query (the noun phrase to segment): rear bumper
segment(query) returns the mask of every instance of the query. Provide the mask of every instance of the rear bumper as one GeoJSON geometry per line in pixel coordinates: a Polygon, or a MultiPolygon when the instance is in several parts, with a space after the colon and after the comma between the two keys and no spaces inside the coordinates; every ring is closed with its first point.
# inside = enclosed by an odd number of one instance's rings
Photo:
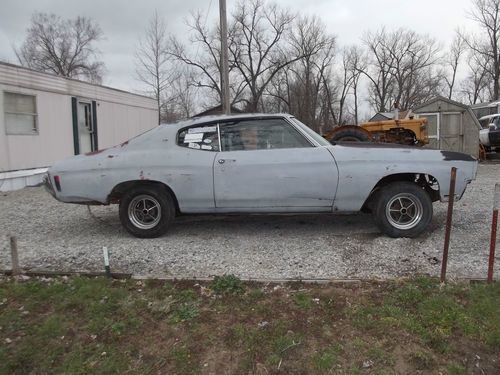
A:
{"type": "Polygon", "coordinates": [[[47,173],[44,178],[43,184],[47,192],[57,199],[55,191],[51,181],[50,175],[47,173]]]}

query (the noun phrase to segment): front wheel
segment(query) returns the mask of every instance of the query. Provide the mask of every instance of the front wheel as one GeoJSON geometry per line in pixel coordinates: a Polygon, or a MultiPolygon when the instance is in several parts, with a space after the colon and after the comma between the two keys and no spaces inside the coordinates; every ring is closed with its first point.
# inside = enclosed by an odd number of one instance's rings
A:
{"type": "Polygon", "coordinates": [[[168,227],[175,215],[175,206],[172,198],[168,192],[160,187],[152,186],[137,186],[126,192],[120,201],[119,214],[121,223],[128,232],[137,237],[142,238],[152,238],[160,236],[165,233],[168,227]]]}
{"type": "Polygon", "coordinates": [[[409,182],[395,182],[383,187],[377,192],[374,213],[375,221],[380,230],[389,236],[394,238],[403,237],[415,237],[422,233],[430,224],[433,214],[433,209],[432,202],[427,192],[415,183],[409,182]]]}

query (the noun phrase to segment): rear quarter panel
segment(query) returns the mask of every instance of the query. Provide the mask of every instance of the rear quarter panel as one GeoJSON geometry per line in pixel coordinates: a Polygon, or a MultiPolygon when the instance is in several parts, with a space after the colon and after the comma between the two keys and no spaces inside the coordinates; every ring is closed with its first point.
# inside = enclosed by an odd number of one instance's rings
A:
{"type": "Polygon", "coordinates": [[[477,163],[472,157],[464,154],[435,150],[424,149],[413,147],[407,147],[381,146],[373,147],[368,144],[358,144],[346,145],[338,144],[329,148],[337,162],[339,173],[339,184],[333,208],[334,211],[359,211],[378,182],[386,176],[405,173],[426,174],[433,176],[439,183],[441,201],[447,201],[449,194],[449,186],[451,167],[457,167],[457,175],[455,192],[457,200],[462,196],[468,183],[475,178],[477,163]],[[461,158],[466,160],[456,160],[461,158]]]}

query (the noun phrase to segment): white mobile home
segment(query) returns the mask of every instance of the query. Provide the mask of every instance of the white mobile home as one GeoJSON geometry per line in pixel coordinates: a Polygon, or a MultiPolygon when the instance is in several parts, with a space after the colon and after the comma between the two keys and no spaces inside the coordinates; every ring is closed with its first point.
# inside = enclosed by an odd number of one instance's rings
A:
{"type": "Polygon", "coordinates": [[[115,145],[158,125],[158,108],[155,99],[111,88],[38,72],[11,64],[0,62],[0,171],[5,179],[6,171],[16,171],[50,166],[54,161],[77,154],[90,152],[115,145]]]}

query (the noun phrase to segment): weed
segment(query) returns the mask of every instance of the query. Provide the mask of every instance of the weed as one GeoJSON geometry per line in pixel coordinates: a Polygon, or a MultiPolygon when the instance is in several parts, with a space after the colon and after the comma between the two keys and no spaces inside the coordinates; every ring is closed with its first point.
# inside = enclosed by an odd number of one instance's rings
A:
{"type": "Polygon", "coordinates": [[[243,282],[239,278],[235,276],[230,274],[231,275],[215,276],[213,281],[211,282],[210,287],[215,293],[220,295],[237,294],[242,294],[245,290],[245,286],[243,282]]]}
{"type": "Polygon", "coordinates": [[[362,375],[364,373],[362,369],[358,367],[353,367],[349,369],[349,374],[352,375],[362,375]]]}
{"type": "Polygon", "coordinates": [[[298,342],[295,342],[294,338],[289,336],[279,336],[273,340],[273,348],[276,353],[281,354],[285,353],[288,350],[292,348],[297,345],[298,345],[298,342]]]}
{"type": "Polygon", "coordinates": [[[190,303],[198,301],[199,299],[198,293],[195,290],[191,289],[187,289],[180,291],[176,296],[176,300],[182,303],[190,303]]]}
{"type": "Polygon", "coordinates": [[[250,300],[254,301],[262,299],[265,295],[265,294],[262,289],[258,288],[253,288],[248,291],[248,296],[250,300]]]}
{"type": "Polygon", "coordinates": [[[312,307],[313,303],[311,296],[308,294],[300,292],[299,292],[294,295],[294,300],[297,306],[303,309],[309,309],[312,307]]]}
{"type": "Polygon", "coordinates": [[[190,350],[187,347],[183,346],[181,347],[176,347],[171,350],[169,354],[169,359],[173,364],[176,370],[175,373],[182,374],[192,374],[196,373],[195,364],[192,358],[190,350]]]}
{"type": "Polygon", "coordinates": [[[171,322],[176,323],[187,321],[191,320],[197,317],[198,317],[199,313],[198,307],[192,304],[182,304],[173,311],[171,319],[171,322]]]}
{"type": "Polygon", "coordinates": [[[453,362],[448,364],[447,368],[450,374],[451,375],[466,375],[466,369],[461,365],[453,362]]]}
{"type": "Polygon", "coordinates": [[[272,366],[276,366],[277,365],[282,361],[282,357],[280,355],[273,353],[267,357],[266,362],[272,366]]]}
{"type": "Polygon", "coordinates": [[[359,337],[355,337],[351,342],[353,347],[356,351],[360,351],[365,349],[368,345],[369,344],[359,337]]]}
{"type": "Polygon", "coordinates": [[[174,291],[174,287],[172,283],[170,282],[165,282],[165,283],[159,286],[155,284],[151,284],[150,294],[153,298],[158,299],[163,299],[171,295],[174,291]]]}
{"type": "Polygon", "coordinates": [[[333,347],[320,351],[314,354],[311,359],[313,367],[320,370],[327,370],[332,368],[336,364],[338,359],[338,355],[342,350],[341,346],[338,345],[333,347]]]}
{"type": "Polygon", "coordinates": [[[376,363],[382,365],[393,366],[395,362],[395,359],[393,355],[384,350],[378,345],[373,345],[368,349],[367,353],[368,357],[376,363]]]}
{"type": "Polygon", "coordinates": [[[432,368],[435,364],[435,360],[434,359],[430,354],[426,352],[419,351],[414,353],[410,354],[410,359],[412,363],[414,363],[415,367],[420,370],[424,370],[432,368]]]}

